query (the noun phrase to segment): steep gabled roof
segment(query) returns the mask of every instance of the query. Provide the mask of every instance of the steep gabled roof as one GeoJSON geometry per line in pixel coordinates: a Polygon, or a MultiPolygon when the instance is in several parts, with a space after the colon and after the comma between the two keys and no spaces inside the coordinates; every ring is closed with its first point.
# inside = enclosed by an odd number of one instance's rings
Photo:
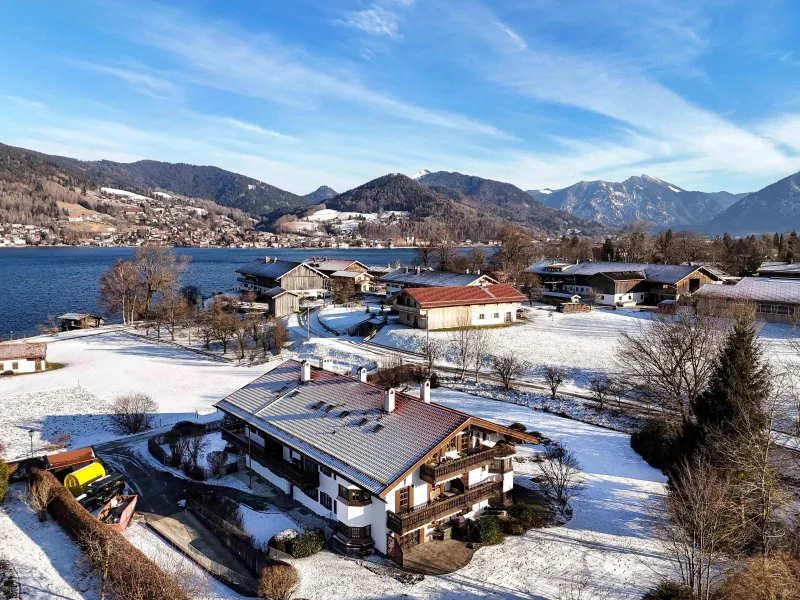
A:
{"type": "Polygon", "coordinates": [[[528,298],[508,284],[492,284],[484,286],[438,287],[422,288],[406,288],[402,291],[412,297],[423,309],[445,307],[466,306],[488,304],[516,302],[524,302],[528,298]]]}
{"type": "Polygon", "coordinates": [[[389,273],[380,277],[379,281],[385,283],[397,283],[412,287],[447,287],[466,286],[474,284],[483,278],[489,283],[498,283],[491,277],[484,274],[455,273],[436,271],[420,271],[418,274],[415,270],[397,269],[389,273]]]}
{"type": "Polygon", "coordinates": [[[748,301],[755,302],[771,302],[800,305],[800,280],[781,278],[755,277],[746,277],[734,285],[706,284],[694,293],[694,297],[714,299],[721,299],[744,302],[748,301]]]}
{"type": "Polygon", "coordinates": [[[320,271],[327,273],[337,271],[342,271],[346,270],[354,265],[356,265],[362,268],[366,271],[368,267],[362,263],[356,260],[346,259],[309,259],[304,262],[320,271]]]}
{"type": "Polygon", "coordinates": [[[531,437],[495,424],[476,419],[465,413],[433,404],[427,404],[407,394],[396,393],[393,413],[384,413],[384,389],[357,379],[312,367],[310,382],[300,382],[301,362],[289,359],[216,404],[218,408],[241,419],[266,432],[280,441],[332,469],[373,493],[380,495],[386,493],[393,483],[402,478],[451,436],[472,422],[508,434],[511,438],[535,441],[531,437]]]}
{"type": "Polygon", "coordinates": [[[310,269],[323,277],[328,277],[325,274],[315,269],[308,264],[291,261],[279,260],[273,260],[266,262],[262,259],[256,259],[237,269],[236,272],[241,274],[277,280],[294,270],[298,268],[303,267],[310,269]]]}
{"type": "MultiPolygon", "coordinates": [[[[701,266],[693,265],[668,265],[645,263],[626,263],[607,261],[586,261],[575,264],[570,264],[556,274],[589,277],[601,274],[609,274],[619,272],[629,272],[634,271],[643,273],[646,280],[656,283],[675,285],[683,279],[699,270],[703,270],[714,278],[719,278],[714,274],[701,266]]],[[[546,267],[565,265],[564,261],[553,259],[542,259],[525,270],[542,275],[553,275],[553,271],[547,271],[546,267]]]]}

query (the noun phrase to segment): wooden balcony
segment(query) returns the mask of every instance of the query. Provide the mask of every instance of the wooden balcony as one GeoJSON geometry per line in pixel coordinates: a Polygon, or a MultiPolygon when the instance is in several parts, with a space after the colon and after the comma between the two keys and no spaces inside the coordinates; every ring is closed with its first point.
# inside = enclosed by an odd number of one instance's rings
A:
{"type": "Polygon", "coordinates": [[[448,460],[437,465],[424,464],[420,468],[420,478],[430,484],[437,485],[447,480],[477,468],[492,464],[495,458],[506,457],[515,454],[515,448],[509,444],[499,444],[495,447],[460,458],[448,460]]]}
{"type": "Polygon", "coordinates": [[[489,498],[500,498],[502,494],[502,481],[490,481],[473,486],[464,492],[451,497],[417,506],[398,514],[391,511],[387,512],[387,527],[392,531],[400,535],[404,535],[420,527],[438,519],[458,513],[465,509],[469,509],[472,505],[489,498]]]}
{"type": "Polygon", "coordinates": [[[234,426],[232,427],[223,427],[221,431],[223,440],[229,442],[242,451],[245,455],[249,454],[253,460],[283,479],[304,490],[319,487],[319,473],[301,469],[293,464],[286,461],[281,457],[270,454],[265,451],[264,447],[254,441],[248,445],[248,440],[243,433],[243,429],[234,426]]]}

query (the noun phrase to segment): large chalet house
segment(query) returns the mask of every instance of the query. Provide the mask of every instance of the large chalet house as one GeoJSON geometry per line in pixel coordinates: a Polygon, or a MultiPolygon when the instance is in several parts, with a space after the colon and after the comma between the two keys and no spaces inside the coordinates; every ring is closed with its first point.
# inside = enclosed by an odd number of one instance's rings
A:
{"type": "Polygon", "coordinates": [[[397,560],[403,549],[430,540],[436,526],[450,520],[473,516],[490,506],[507,506],[512,500],[514,443],[539,443],[534,437],[431,402],[429,381],[422,384],[419,398],[368,383],[365,367],[358,370],[357,378],[335,373],[330,370],[330,359],[323,359],[321,368],[312,367],[310,362],[286,361],[214,405],[226,414],[222,437],[245,453],[247,466],[316,513],[331,520],[335,528],[334,545],[342,552],[367,554],[376,551],[397,560]]]}
{"type": "Polygon", "coordinates": [[[469,326],[473,327],[502,325],[516,322],[518,308],[528,299],[513,287],[506,284],[489,284],[482,286],[442,287],[428,288],[406,288],[396,295],[393,302],[393,308],[398,312],[400,324],[432,330],[448,329],[469,326]]]}
{"type": "Polygon", "coordinates": [[[328,283],[331,290],[335,284],[343,285],[355,292],[370,292],[373,288],[373,276],[368,272],[369,268],[361,262],[354,260],[344,259],[313,258],[305,260],[305,264],[308,264],[328,277],[328,283]]]}
{"type": "Polygon", "coordinates": [[[325,274],[305,263],[275,259],[268,257],[254,260],[236,270],[242,277],[237,277],[238,289],[242,291],[250,291],[264,297],[269,291],[273,296],[285,290],[306,297],[318,297],[324,294],[329,287],[328,278],[325,274]]]}
{"type": "Polygon", "coordinates": [[[390,297],[408,287],[418,288],[431,287],[447,287],[480,286],[499,283],[488,275],[477,273],[455,273],[439,271],[423,270],[419,267],[411,268],[406,267],[395,270],[380,277],[378,282],[385,286],[386,296],[390,297]]]}
{"type": "Polygon", "coordinates": [[[682,296],[694,293],[704,285],[722,281],[718,272],[703,266],[683,265],[667,265],[643,263],[627,263],[604,261],[571,262],[555,259],[544,259],[528,267],[527,271],[537,273],[545,290],[580,295],[585,299],[591,295],[594,302],[601,305],[620,306],[643,304],[655,305],[665,300],[677,300],[682,296]]]}

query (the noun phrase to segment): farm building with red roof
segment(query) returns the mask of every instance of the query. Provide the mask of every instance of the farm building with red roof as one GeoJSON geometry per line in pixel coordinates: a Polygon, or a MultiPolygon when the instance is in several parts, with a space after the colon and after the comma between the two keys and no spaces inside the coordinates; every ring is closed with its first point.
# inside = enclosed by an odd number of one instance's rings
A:
{"type": "Polygon", "coordinates": [[[515,323],[517,310],[527,298],[513,287],[506,284],[491,284],[483,286],[436,287],[422,288],[406,288],[394,298],[394,308],[398,311],[400,322],[407,325],[431,330],[448,329],[466,326],[494,326],[515,323]]]}

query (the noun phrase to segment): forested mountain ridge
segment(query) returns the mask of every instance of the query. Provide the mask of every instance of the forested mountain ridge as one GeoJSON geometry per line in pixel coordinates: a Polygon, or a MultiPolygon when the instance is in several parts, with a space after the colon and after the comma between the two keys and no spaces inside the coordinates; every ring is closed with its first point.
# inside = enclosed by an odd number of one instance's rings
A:
{"type": "Polygon", "coordinates": [[[549,206],[512,184],[454,172],[439,171],[422,175],[418,180],[421,184],[479,210],[491,210],[494,215],[513,221],[537,231],[552,234],[575,230],[588,235],[601,234],[608,231],[608,228],[598,223],[549,206]],[[449,194],[446,190],[452,190],[449,194]]]}
{"type": "Polygon", "coordinates": [[[337,192],[328,186],[322,185],[314,191],[308,194],[303,197],[315,204],[323,202],[338,195],[338,192],[337,192]]]}

